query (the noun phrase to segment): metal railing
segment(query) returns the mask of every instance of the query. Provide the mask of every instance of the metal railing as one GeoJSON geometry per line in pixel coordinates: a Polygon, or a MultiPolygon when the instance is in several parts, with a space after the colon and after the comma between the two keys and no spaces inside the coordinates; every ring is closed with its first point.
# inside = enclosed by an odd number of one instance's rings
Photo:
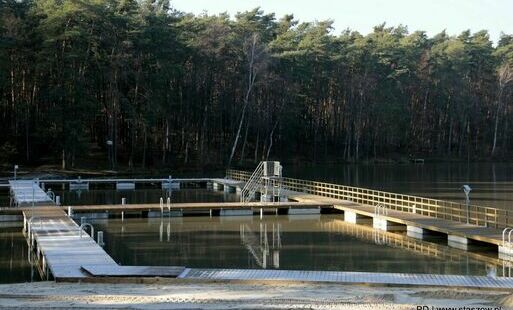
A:
{"type": "Polygon", "coordinates": [[[249,202],[255,193],[261,186],[261,179],[263,175],[263,172],[264,162],[260,162],[259,164],[252,174],[248,176],[248,178],[243,180],[247,182],[241,191],[241,202],[249,202]]]}
{"type": "MultiPolygon", "coordinates": [[[[390,210],[414,213],[421,215],[464,223],[467,223],[467,210],[465,204],[416,196],[394,193],[329,183],[289,178],[282,178],[282,188],[286,190],[316,195],[320,196],[348,201],[364,205],[373,206],[379,204],[390,210]]],[[[502,229],[513,225],[513,219],[511,211],[496,208],[470,205],[469,210],[468,220],[470,224],[492,227],[502,229]]],[[[225,177],[239,181],[247,181],[251,175],[250,172],[235,170],[227,170],[225,177]]]]}

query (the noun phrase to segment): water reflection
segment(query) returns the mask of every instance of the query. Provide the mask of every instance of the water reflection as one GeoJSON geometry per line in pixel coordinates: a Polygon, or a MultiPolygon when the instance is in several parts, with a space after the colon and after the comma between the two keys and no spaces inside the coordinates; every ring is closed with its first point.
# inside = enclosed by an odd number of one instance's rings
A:
{"type": "Polygon", "coordinates": [[[424,241],[412,238],[402,234],[381,232],[365,226],[349,224],[341,220],[339,215],[324,215],[315,219],[279,215],[281,216],[264,216],[263,221],[256,217],[168,217],[152,219],[127,219],[123,222],[112,219],[98,225],[100,230],[105,231],[106,250],[118,262],[124,265],[183,265],[189,267],[220,268],[278,268],[283,269],[421,273],[479,275],[508,275],[511,267],[497,258],[495,252],[469,252],[447,247],[445,239],[424,241]]]}
{"type": "Polygon", "coordinates": [[[61,196],[61,201],[63,205],[80,205],[121,204],[122,198],[126,198],[128,204],[145,203],[159,203],[160,198],[171,198],[173,203],[182,202],[208,202],[239,201],[239,196],[235,193],[230,193],[222,191],[217,191],[201,189],[183,189],[177,190],[154,188],[139,188],[141,189],[129,190],[97,189],[87,190],[64,190],[54,191],[61,196]]]}
{"type": "Polygon", "coordinates": [[[240,236],[241,242],[251,255],[260,268],[266,269],[269,265],[276,269],[280,267],[279,261],[280,257],[281,240],[280,223],[272,223],[272,228],[270,234],[272,244],[269,240],[267,228],[267,223],[259,223],[259,233],[253,232],[250,226],[246,224],[240,224],[240,236]]]}
{"type": "Polygon", "coordinates": [[[0,256],[0,283],[11,283],[33,281],[41,280],[36,267],[34,256],[29,250],[25,238],[21,232],[21,228],[16,227],[14,228],[0,228],[0,256]]]}
{"type": "Polygon", "coordinates": [[[315,180],[400,193],[464,203],[464,196],[460,186],[467,183],[472,187],[471,204],[510,209],[513,202],[513,163],[427,163],[425,164],[377,164],[373,165],[353,164],[336,165],[286,166],[284,172],[287,177],[315,180]]]}

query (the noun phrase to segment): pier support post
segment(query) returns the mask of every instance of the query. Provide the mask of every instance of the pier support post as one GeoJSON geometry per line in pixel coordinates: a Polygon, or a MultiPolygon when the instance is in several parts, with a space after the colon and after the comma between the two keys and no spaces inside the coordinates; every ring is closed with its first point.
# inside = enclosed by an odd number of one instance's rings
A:
{"type": "Polygon", "coordinates": [[[407,225],[407,236],[423,240],[428,234],[428,232],[424,229],[419,227],[407,225]]]}
{"type": "Polygon", "coordinates": [[[390,221],[384,218],[377,216],[373,218],[373,228],[376,229],[386,231],[404,231],[408,228],[404,225],[390,221]]]}
{"type": "Polygon", "coordinates": [[[446,237],[448,237],[448,246],[456,248],[463,250],[468,250],[470,245],[472,244],[472,241],[469,239],[468,238],[455,235],[450,235],[450,234],[446,237]]]}
{"type": "Polygon", "coordinates": [[[224,192],[227,193],[235,193],[236,191],[235,187],[226,185],[224,187],[224,192]]]}
{"type": "Polygon", "coordinates": [[[345,210],[344,213],[344,221],[354,224],[372,224],[372,218],[370,217],[364,216],[352,211],[349,211],[345,210]]]}

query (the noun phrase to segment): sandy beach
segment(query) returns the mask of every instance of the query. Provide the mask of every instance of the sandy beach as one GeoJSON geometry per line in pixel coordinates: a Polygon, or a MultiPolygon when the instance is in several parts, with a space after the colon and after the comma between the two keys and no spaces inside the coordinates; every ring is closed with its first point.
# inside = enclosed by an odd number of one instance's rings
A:
{"type": "Polygon", "coordinates": [[[176,281],[171,283],[139,284],[107,284],[42,282],[0,285],[0,309],[88,309],[92,308],[103,309],[415,309],[419,306],[438,307],[476,307],[473,309],[511,309],[513,298],[511,291],[448,288],[444,287],[394,287],[355,285],[267,282],[263,283],[199,282],[176,281]]]}

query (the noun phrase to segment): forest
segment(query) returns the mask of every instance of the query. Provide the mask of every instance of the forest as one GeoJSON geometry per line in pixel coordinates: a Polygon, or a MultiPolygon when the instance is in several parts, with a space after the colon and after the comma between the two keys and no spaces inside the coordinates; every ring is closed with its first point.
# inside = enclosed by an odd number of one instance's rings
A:
{"type": "Polygon", "coordinates": [[[362,34],[350,29],[335,32],[332,21],[299,22],[292,15],[276,16],[258,8],[234,15],[195,15],[175,10],[169,0],[0,0],[0,164],[55,165],[65,170],[89,166],[107,169],[144,169],[150,167],[222,167],[248,164],[267,159],[300,162],[363,162],[423,158],[435,160],[508,160],[513,154],[513,35],[503,34],[498,42],[493,42],[486,30],[451,34],[444,31],[430,37],[422,30],[412,32],[405,26],[377,25],[370,34],[362,34]]]}

